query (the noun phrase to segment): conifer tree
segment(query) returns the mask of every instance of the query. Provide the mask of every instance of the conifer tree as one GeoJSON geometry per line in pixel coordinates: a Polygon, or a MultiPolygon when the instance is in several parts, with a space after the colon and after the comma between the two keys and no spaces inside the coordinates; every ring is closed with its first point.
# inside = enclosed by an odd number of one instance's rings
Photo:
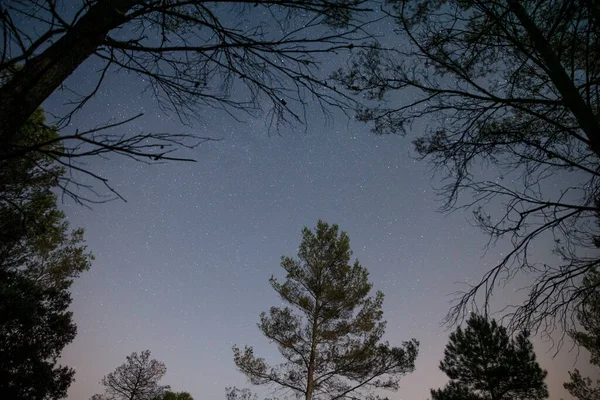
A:
{"type": "Polygon", "coordinates": [[[440,368],[451,380],[443,389],[431,390],[432,400],[533,400],[544,399],[549,397],[545,380],[547,373],[538,365],[528,331],[519,332],[514,339],[509,336],[505,327],[498,325],[495,320],[490,320],[483,316],[472,314],[464,330],[460,327],[450,335],[450,340],[444,352],[444,358],[440,364],[440,368]]]}
{"type": "Polygon", "coordinates": [[[386,323],[382,319],[383,293],[378,291],[373,297],[369,296],[372,286],[368,279],[368,271],[357,261],[350,265],[351,252],[348,235],[344,232],[338,233],[338,226],[319,221],[314,232],[305,227],[302,232],[303,239],[298,252],[298,259],[283,256],[281,264],[287,275],[284,284],[272,277],[269,283],[287,305],[283,307],[272,307],[268,313],[261,313],[259,328],[271,342],[275,343],[286,362],[272,367],[255,355],[252,347],[239,348],[234,346],[234,361],[239,370],[245,374],[253,385],[266,385],[291,391],[297,396],[310,400],[353,398],[375,399],[380,397],[372,393],[374,389],[397,390],[402,376],[414,370],[419,343],[413,339],[404,343],[399,347],[393,347],[382,341],[386,323]]]}
{"type": "Polygon", "coordinates": [[[192,396],[187,392],[179,392],[165,391],[164,393],[157,397],[152,400],[194,400],[192,396]]]}

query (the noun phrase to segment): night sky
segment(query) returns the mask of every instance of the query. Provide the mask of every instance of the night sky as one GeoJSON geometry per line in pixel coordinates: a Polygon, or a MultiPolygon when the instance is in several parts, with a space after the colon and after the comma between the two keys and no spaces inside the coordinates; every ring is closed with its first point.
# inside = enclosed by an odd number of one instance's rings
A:
{"type": "MultiPolygon", "coordinates": [[[[337,224],[349,235],[354,255],[369,271],[375,289],[385,292],[384,316],[388,323],[386,337],[393,345],[414,337],[421,342],[416,371],[403,379],[400,391],[390,394],[391,399],[428,399],[429,389],[443,386],[446,377],[437,369],[449,332],[439,325],[449,307],[450,293],[461,289],[460,282],[474,282],[499,259],[506,247],[501,244],[485,253],[486,236],[468,223],[469,213],[440,214],[437,210],[441,204],[432,189],[436,184],[428,164],[412,159],[411,138],[422,133],[418,126],[407,136],[375,137],[367,126],[339,116],[327,122],[320,113],[311,111],[309,128],[290,129],[279,135],[270,134],[261,115],[238,124],[224,113],[207,110],[203,121],[187,127],[160,111],[151,95],[138,95],[144,83],[137,77],[112,74],[97,97],[73,121],[67,131],[145,112],[145,116],[127,127],[134,133],[141,131],[191,133],[223,139],[184,153],[198,162],[145,165],[118,157],[88,160],[89,168],[104,175],[127,200],[92,206],[91,210],[67,202],[63,205],[73,227],[84,226],[88,245],[96,257],[91,270],[75,281],[72,308],[79,332],[74,342],[64,352],[62,362],[77,369],[76,380],[69,390],[69,400],[82,400],[102,391],[99,380],[125,361],[128,354],[150,348],[153,357],[166,363],[168,371],[162,383],[171,385],[174,390],[190,392],[196,400],[223,400],[226,386],[251,387],[234,367],[231,345],[253,345],[257,354],[277,362],[278,352],[256,328],[259,313],[281,303],[267,281],[272,274],[281,278],[280,256],[295,256],[303,226],[314,227],[318,219],[337,224]]],[[[551,344],[535,341],[541,365],[549,371],[548,382],[552,399],[569,398],[562,386],[576,358],[567,345],[555,359],[547,351],[551,344]]],[[[93,84],[94,62],[85,63],[67,83],[75,89],[93,84]]],[[[514,290],[527,282],[518,280],[494,297],[497,308],[522,296],[514,290]]],[[[69,93],[64,92],[53,95],[44,106],[47,111],[58,111],[69,93]]],[[[538,257],[549,257],[551,243],[538,245],[538,257]]],[[[582,353],[579,362],[582,367],[588,356],[582,353]]]]}

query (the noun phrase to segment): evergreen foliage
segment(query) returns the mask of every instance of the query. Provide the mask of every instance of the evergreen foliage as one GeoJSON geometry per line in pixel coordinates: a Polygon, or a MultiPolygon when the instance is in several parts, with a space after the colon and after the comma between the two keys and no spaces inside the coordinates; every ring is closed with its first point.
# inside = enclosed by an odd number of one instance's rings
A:
{"type": "Polygon", "coordinates": [[[450,340],[444,351],[444,358],[440,364],[440,368],[451,380],[443,389],[431,390],[432,400],[452,400],[456,399],[475,400],[540,400],[549,397],[545,381],[547,373],[537,363],[533,347],[530,341],[528,331],[519,332],[514,339],[509,336],[505,327],[498,325],[495,320],[490,320],[483,316],[472,314],[467,322],[467,327],[463,330],[460,326],[450,336],[450,340]]]}
{"type": "MultiPolygon", "coordinates": [[[[71,300],[69,289],[74,279],[89,268],[92,257],[87,251],[83,241],[83,230],[77,229],[71,232],[64,213],[58,209],[56,196],[53,192],[59,179],[63,178],[64,171],[53,163],[52,159],[40,153],[31,152],[26,156],[0,162],[0,392],[3,398],[14,400],[48,400],[66,397],[68,387],[73,382],[74,370],[56,363],[63,348],[73,340],[76,334],[76,327],[68,310],[71,300]]],[[[16,146],[26,148],[40,142],[53,142],[58,136],[55,130],[44,125],[43,110],[37,110],[17,136],[16,146]]],[[[52,152],[52,145],[46,149],[52,152]]]]}
{"type": "Polygon", "coordinates": [[[258,326],[264,335],[277,346],[286,362],[276,366],[269,366],[264,359],[255,356],[252,347],[233,348],[235,365],[256,385],[268,385],[289,390],[305,399],[378,398],[373,389],[397,390],[401,376],[413,371],[419,343],[413,339],[404,343],[399,347],[393,347],[382,341],[386,324],[382,317],[383,292],[376,292],[375,296],[368,296],[373,286],[368,280],[368,271],[357,261],[350,265],[351,250],[348,235],[344,232],[338,233],[338,226],[319,221],[314,232],[305,227],[302,232],[302,241],[298,251],[298,258],[282,257],[281,267],[286,271],[286,280],[282,283],[272,277],[269,282],[287,306],[270,308],[269,313],[262,313],[258,326]]]}

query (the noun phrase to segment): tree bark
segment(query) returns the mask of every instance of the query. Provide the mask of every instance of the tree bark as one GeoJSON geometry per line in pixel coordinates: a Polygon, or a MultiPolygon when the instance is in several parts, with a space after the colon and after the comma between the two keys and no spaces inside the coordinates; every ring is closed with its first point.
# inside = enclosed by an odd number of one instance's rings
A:
{"type": "Polygon", "coordinates": [[[596,155],[600,157],[600,123],[589,106],[585,101],[564,69],[559,59],[550,47],[548,42],[526,12],[519,0],[508,0],[507,2],[510,9],[515,15],[522,25],[548,69],[550,78],[563,97],[563,101],[568,109],[572,112],[588,139],[590,148],[596,155]]]}
{"type": "Polygon", "coordinates": [[[107,34],[113,29],[121,25],[128,20],[127,12],[137,4],[140,0],[101,0],[91,7],[62,37],[43,52],[26,63],[5,85],[0,88],[0,156],[7,152],[18,131],[33,113],[75,70],[78,66],[95,52],[97,48],[101,46],[107,34]]]}

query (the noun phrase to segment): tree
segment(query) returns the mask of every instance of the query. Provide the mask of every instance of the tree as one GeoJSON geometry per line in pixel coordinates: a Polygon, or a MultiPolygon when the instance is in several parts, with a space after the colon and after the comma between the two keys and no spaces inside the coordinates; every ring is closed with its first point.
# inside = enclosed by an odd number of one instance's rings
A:
{"type": "Polygon", "coordinates": [[[368,280],[368,271],[356,261],[350,266],[351,253],[348,235],[344,232],[338,233],[338,226],[319,221],[314,232],[304,227],[297,259],[282,257],[281,267],[286,271],[286,281],[282,284],[275,277],[270,279],[271,286],[288,306],[271,308],[269,313],[262,313],[258,326],[264,335],[278,346],[278,350],[286,361],[278,366],[270,366],[261,358],[254,355],[253,348],[246,346],[243,350],[234,345],[234,360],[237,367],[254,385],[267,385],[290,391],[307,400],[353,398],[363,395],[372,399],[379,398],[373,394],[372,389],[397,390],[401,376],[413,371],[419,343],[413,339],[398,347],[392,347],[386,342],[381,342],[385,329],[385,323],[382,319],[383,293],[377,292],[374,297],[369,297],[372,285],[368,280]]]}
{"type": "MultiPolygon", "coordinates": [[[[71,300],[69,290],[74,278],[89,268],[93,256],[87,251],[83,241],[83,230],[79,229],[69,232],[69,226],[63,213],[58,209],[56,196],[52,191],[63,176],[64,170],[54,165],[44,156],[32,154],[14,161],[0,160],[0,391],[4,397],[17,400],[33,399],[48,400],[66,397],[67,390],[73,380],[74,370],[56,363],[63,348],[73,340],[76,334],[76,327],[68,310],[71,300]]],[[[40,112],[35,113],[19,133],[18,142],[24,145],[40,140],[53,139],[56,131],[39,128],[44,115],[40,112]]]]}
{"type": "Polygon", "coordinates": [[[597,221],[600,209],[598,159],[600,155],[600,68],[598,64],[600,29],[600,4],[590,0],[467,0],[390,0],[387,12],[397,22],[400,45],[394,53],[373,49],[363,51],[348,67],[337,72],[334,77],[351,92],[364,94],[376,103],[357,111],[358,119],[371,122],[376,133],[405,133],[414,121],[421,120],[428,126],[426,133],[414,141],[418,156],[430,161],[443,179],[442,195],[445,199],[443,210],[472,209],[475,221],[490,238],[490,244],[505,238],[512,243],[512,248],[495,267],[485,273],[480,282],[464,291],[446,319],[451,323],[460,322],[481,292],[487,305],[495,289],[520,273],[533,272],[537,278],[529,288],[529,296],[525,303],[516,305],[509,326],[513,328],[525,327],[550,333],[558,324],[565,332],[574,321],[572,317],[588,293],[579,290],[581,278],[600,262],[595,255],[599,235],[597,221]],[[532,258],[534,248],[552,239],[559,259],[554,266],[532,258]],[[391,100],[388,94],[404,90],[407,96],[391,100]]]}
{"type": "MultiPolygon", "coordinates": [[[[38,151],[44,144],[31,149],[15,148],[14,140],[16,133],[51,94],[65,83],[66,79],[87,60],[92,59],[101,64],[101,73],[94,72],[95,83],[90,93],[72,95],[73,109],[59,119],[59,128],[66,126],[74,113],[82,109],[101,88],[106,78],[113,73],[130,73],[142,78],[165,112],[173,112],[184,122],[202,118],[207,109],[223,109],[237,118],[243,113],[267,112],[273,124],[304,121],[303,107],[310,102],[319,104],[325,112],[330,107],[346,108],[353,102],[318,76],[319,55],[361,47],[357,41],[367,37],[361,19],[368,10],[363,5],[367,0],[292,0],[264,1],[104,0],[69,2],[65,4],[59,0],[28,0],[15,2],[3,2],[0,14],[3,36],[0,64],[0,159],[11,158],[28,151],[38,151]]],[[[104,153],[116,153],[147,162],[182,159],[172,154],[179,146],[194,147],[208,139],[194,135],[170,133],[143,133],[132,135],[112,132],[138,116],[101,127],[66,133],[58,140],[63,141],[63,152],[51,154],[56,158],[72,160],[104,153]]],[[[85,172],[98,179],[93,172],[79,166],[85,172]]]]}
{"type": "MultiPolygon", "coordinates": [[[[590,364],[600,367],[600,291],[598,288],[600,281],[600,273],[596,270],[591,270],[583,281],[583,287],[593,287],[595,288],[588,297],[584,300],[584,306],[578,313],[577,318],[583,330],[570,332],[570,335],[577,345],[581,346],[587,350],[590,354],[590,364]]],[[[579,370],[575,369],[573,372],[569,372],[570,377],[570,381],[564,384],[565,389],[574,397],[581,400],[596,400],[600,399],[600,380],[593,382],[591,378],[582,376],[579,370]]]]}
{"type": "MultiPolygon", "coordinates": [[[[58,209],[56,196],[53,191],[56,187],[61,187],[64,193],[72,193],[72,183],[64,168],[56,164],[53,159],[42,153],[32,153],[17,159],[0,161],[0,269],[17,271],[46,286],[56,286],[66,290],[80,273],[88,269],[93,258],[84,245],[82,228],[71,232],[64,213],[58,209]]],[[[42,110],[37,110],[21,131],[18,140],[19,145],[26,146],[40,142],[53,141],[58,137],[57,131],[44,125],[44,116],[42,110]]]]}
{"type": "Polygon", "coordinates": [[[72,299],[68,292],[55,287],[45,287],[17,272],[0,270],[0,390],[6,398],[17,400],[37,399],[41,400],[65,398],[76,371],[65,366],[57,366],[57,360],[63,348],[75,338],[76,327],[72,320],[72,313],[67,311],[72,299]]]}
{"type": "Polygon", "coordinates": [[[193,397],[187,392],[178,392],[166,391],[161,395],[155,398],[154,400],[193,400],[193,397]]]}
{"type": "Polygon", "coordinates": [[[145,350],[139,354],[135,352],[125,358],[128,360],[111,373],[102,378],[101,383],[105,388],[105,393],[102,395],[94,395],[91,399],[98,400],[151,400],[158,397],[161,398],[170,387],[168,386],[162,386],[158,383],[166,373],[167,369],[163,363],[154,359],[149,359],[151,354],[150,350],[145,350]]]}
{"type": "Polygon", "coordinates": [[[472,314],[467,322],[467,326],[464,330],[459,327],[450,336],[450,340],[444,351],[444,358],[440,364],[440,368],[451,380],[444,388],[431,391],[432,400],[466,399],[471,400],[483,399],[498,400],[524,400],[545,399],[549,396],[545,382],[547,372],[542,370],[538,363],[527,331],[520,332],[514,339],[509,337],[506,328],[497,324],[495,320],[489,320],[483,316],[472,314]]]}

